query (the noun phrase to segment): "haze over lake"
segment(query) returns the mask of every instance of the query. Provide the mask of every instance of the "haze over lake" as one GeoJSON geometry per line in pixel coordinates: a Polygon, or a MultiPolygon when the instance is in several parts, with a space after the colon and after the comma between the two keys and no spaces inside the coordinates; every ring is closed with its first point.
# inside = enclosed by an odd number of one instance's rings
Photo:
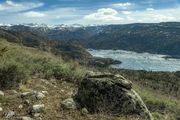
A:
{"type": "Polygon", "coordinates": [[[122,63],[120,64],[112,65],[113,68],[129,69],[136,70],[156,71],[180,71],[180,59],[175,59],[171,58],[165,59],[166,55],[153,54],[147,53],[138,53],[129,51],[119,50],[100,50],[88,49],[89,53],[96,57],[110,58],[121,61],[122,63]]]}

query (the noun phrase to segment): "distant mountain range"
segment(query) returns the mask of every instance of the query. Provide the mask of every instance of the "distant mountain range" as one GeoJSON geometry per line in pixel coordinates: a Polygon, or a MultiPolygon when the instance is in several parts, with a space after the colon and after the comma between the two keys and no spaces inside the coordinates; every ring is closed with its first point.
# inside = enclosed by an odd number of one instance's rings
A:
{"type": "MultiPolygon", "coordinates": [[[[117,64],[122,62],[115,60],[114,60],[110,58],[103,58],[93,57],[81,44],[81,43],[75,40],[70,41],[72,40],[56,39],[51,39],[53,38],[49,37],[48,32],[52,31],[57,29],[57,27],[53,28],[49,28],[48,26],[44,25],[28,24],[30,25],[2,25],[0,28],[0,36],[1,40],[2,38],[6,39],[9,42],[13,42],[18,44],[26,46],[31,47],[37,48],[41,50],[53,53],[55,55],[59,56],[65,60],[67,61],[71,60],[75,60],[79,62],[80,64],[94,66],[94,65],[104,67],[108,66],[111,64],[117,64]]],[[[63,26],[63,29],[64,28],[70,31],[69,26],[68,28],[63,26]]],[[[72,29],[78,28],[77,25],[76,27],[72,27],[72,29]]],[[[62,26],[58,26],[58,28],[62,27],[62,26]]]]}
{"type": "MultiPolygon", "coordinates": [[[[0,25],[0,36],[2,36],[2,32],[6,31],[20,36],[32,42],[36,39],[46,40],[71,41],[75,41],[81,44],[86,48],[103,49],[117,49],[133,51],[138,52],[144,52],[164,54],[175,56],[180,56],[180,22],[165,22],[161,23],[141,23],[121,25],[107,25],[95,26],[97,25],[83,26],[78,24],[70,25],[62,25],[50,26],[43,24],[33,24],[11,25],[0,25]]],[[[38,43],[33,43],[36,44],[38,43]]]]}

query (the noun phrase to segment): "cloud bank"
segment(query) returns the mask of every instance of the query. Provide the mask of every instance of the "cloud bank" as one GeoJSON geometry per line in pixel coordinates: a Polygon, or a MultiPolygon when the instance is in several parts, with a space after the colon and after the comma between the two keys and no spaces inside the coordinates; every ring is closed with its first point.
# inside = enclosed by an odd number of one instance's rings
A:
{"type": "Polygon", "coordinates": [[[113,22],[117,22],[123,20],[123,17],[122,19],[119,15],[118,17],[118,12],[115,10],[111,8],[103,8],[99,9],[94,13],[87,15],[85,15],[83,19],[86,21],[86,20],[91,22],[106,23],[113,22]]]}
{"type": "Polygon", "coordinates": [[[32,0],[17,2],[11,0],[7,0],[3,2],[0,2],[0,23],[11,23],[15,24],[24,23],[33,23],[60,24],[72,24],[76,23],[83,24],[116,24],[139,23],[152,23],[172,21],[180,21],[180,13],[179,15],[180,7],[180,3],[175,0],[169,0],[165,2],[161,0],[159,2],[154,0],[142,1],[141,0],[137,2],[136,1],[130,2],[103,2],[103,0],[101,4],[94,3],[94,2],[90,3],[90,0],[86,0],[88,5],[84,5],[86,2],[79,0],[79,3],[82,2],[83,6],[79,5],[70,4],[71,1],[67,2],[68,8],[65,4],[59,7],[61,2],[57,5],[57,1],[47,3],[47,1],[40,2],[32,0]],[[159,3],[163,3],[163,7],[161,4],[159,3]]]}

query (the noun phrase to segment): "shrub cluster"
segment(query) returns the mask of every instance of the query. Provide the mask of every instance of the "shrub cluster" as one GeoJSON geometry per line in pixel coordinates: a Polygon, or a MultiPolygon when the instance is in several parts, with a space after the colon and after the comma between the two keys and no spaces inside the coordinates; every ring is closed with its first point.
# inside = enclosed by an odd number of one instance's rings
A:
{"type": "Polygon", "coordinates": [[[19,84],[20,83],[26,79],[26,77],[27,77],[25,72],[20,68],[16,65],[8,65],[8,66],[1,68],[0,69],[0,88],[3,89],[10,89],[18,86],[19,84]]]}
{"type": "Polygon", "coordinates": [[[41,51],[33,48],[26,47],[20,46],[16,44],[10,45],[6,45],[6,41],[2,42],[0,40],[0,45],[8,46],[8,51],[3,54],[3,56],[0,56],[0,88],[9,88],[16,87],[19,83],[23,82],[28,78],[32,76],[37,76],[40,78],[50,79],[51,78],[62,79],[71,81],[76,82],[74,81],[79,80],[83,77],[85,73],[85,69],[78,64],[77,62],[73,61],[65,61],[61,59],[61,57],[56,56],[50,53],[41,51]]]}

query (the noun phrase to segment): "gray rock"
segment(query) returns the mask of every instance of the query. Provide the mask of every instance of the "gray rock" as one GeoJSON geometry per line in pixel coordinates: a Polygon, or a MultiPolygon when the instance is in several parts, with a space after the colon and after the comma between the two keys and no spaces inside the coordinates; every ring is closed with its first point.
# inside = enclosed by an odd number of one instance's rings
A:
{"type": "Polygon", "coordinates": [[[61,102],[62,107],[68,109],[76,109],[77,108],[77,104],[76,103],[72,98],[67,98],[69,99],[65,99],[65,100],[61,102]]]}
{"type": "Polygon", "coordinates": [[[29,100],[25,100],[24,103],[25,104],[28,106],[31,104],[29,100]]]}
{"type": "Polygon", "coordinates": [[[19,93],[15,90],[12,90],[11,93],[13,94],[17,94],[19,93]]]}
{"type": "Polygon", "coordinates": [[[82,108],[81,112],[83,116],[84,115],[87,115],[89,113],[87,109],[86,108],[82,108]]]}
{"type": "Polygon", "coordinates": [[[18,108],[21,109],[23,108],[23,105],[19,105],[18,108]]]}
{"type": "Polygon", "coordinates": [[[15,114],[15,112],[10,110],[9,112],[8,110],[8,112],[4,114],[5,118],[10,118],[14,116],[15,114]]]}
{"type": "Polygon", "coordinates": [[[4,92],[0,90],[0,96],[4,96],[4,92]]]}
{"type": "Polygon", "coordinates": [[[43,104],[36,104],[38,105],[33,105],[32,108],[32,112],[35,113],[40,113],[44,111],[45,107],[45,105],[43,104]]]}
{"type": "Polygon", "coordinates": [[[44,94],[47,95],[48,93],[48,91],[40,91],[44,94]]]}
{"type": "Polygon", "coordinates": [[[37,92],[36,95],[37,100],[40,100],[44,98],[45,96],[43,93],[39,92],[37,92]]]}
{"type": "Polygon", "coordinates": [[[0,112],[4,111],[3,110],[2,106],[1,108],[0,106],[0,112]]]}
{"type": "Polygon", "coordinates": [[[20,95],[23,97],[29,96],[31,92],[25,92],[20,95]]]}
{"type": "Polygon", "coordinates": [[[122,114],[120,113],[129,114],[137,114],[147,120],[153,120],[152,116],[143,102],[139,95],[132,89],[132,85],[131,81],[127,80],[123,77],[119,75],[107,74],[99,74],[98,72],[98,75],[88,76],[87,78],[83,79],[80,86],[79,87],[77,95],[76,93],[75,99],[79,105],[83,108],[85,107],[90,113],[103,112],[108,112],[111,114],[122,114]]]}
{"type": "Polygon", "coordinates": [[[21,94],[21,98],[25,99],[26,98],[30,98],[33,94],[33,92],[25,92],[21,94]]]}
{"type": "Polygon", "coordinates": [[[21,94],[21,98],[24,99],[36,100],[40,100],[44,98],[45,96],[43,93],[34,91],[32,92],[26,92],[21,94]]]}
{"type": "Polygon", "coordinates": [[[41,114],[40,113],[36,113],[32,116],[36,118],[41,116],[41,114]]]}
{"type": "Polygon", "coordinates": [[[33,120],[31,117],[23,116],[24,117],[20,117],[19,120],[33,120]]]}

